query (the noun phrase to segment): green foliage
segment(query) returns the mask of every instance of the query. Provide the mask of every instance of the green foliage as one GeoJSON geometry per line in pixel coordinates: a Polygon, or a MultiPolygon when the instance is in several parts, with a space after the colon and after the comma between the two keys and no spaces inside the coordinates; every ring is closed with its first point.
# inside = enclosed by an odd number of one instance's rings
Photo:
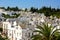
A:
{"type": "Polygon", "coordinates": [[[18,6],[14,7],[9,7],[8,5],[7,9],[5,8],[6,11],[19,11],[22,10],[17,7],[18,6]]]}
{"type": "Polygon", "coordinates": [[[33,13],[38,11],[38,8],[31,7],[30,11],[33,12],[33,13]]]}
{"type": "Polygon", "coordinates": [[[1,34],[0,36],[0,40],[5,40],[5,38],[2,38],[1,34]]]}
{"type": "MultiPolygon", "coordinates": [[[[35,12],[40,13],[44,13],[46,17],[47,16],[52,16],[50,15],[55,16],[59,18],[60,18],[60,9],[59,8],[55,9],[57,8],[45,7],[46,6],[43,7],[39,9],[37,8],[31,7],[30,10],[33,14],[35,12]]],[[[22,11],[22,9],[20,9],[16,6],[17,7],[10,7],[8,6],[7,8],[3,7],[0,7],[1,9],[5,9],[7,11],[22,11]]],[[[25,8],[25,12],[26,11],[29,9],[25,8]]]]}
{"type": "Polygon", "coordinates": [[[37,27],[39,30],[36,30],[34,31],[35,33],[38,32],[38,34],[32,36],[32,40],[36,39],[36,40],[57,40],[57,36],[58,36],[58,34],[60,34],[60,32],[58,30],[60,30],[60,29],[55,29],[56,27],[48,26],[48,24],[43,24],[43,26],[37,25],[37,27]],[[55,30],[54,29],[55,29],[55,30]],[[53,31],[54,30],[54,31],[53,31]]]}
{"type": "Polygon", "coordinates": [[[13,16],[8,15],[10,14],[2,14],[2,17],[7,18],[16,18],[20,16],[20,14],[15,14],[17,13],[11,15],[13,16]]]}
{"type": "Polygon", "coordinates": [[[27,8],[25,8],[25,11],[27,11],[27,8]]]}
{"type": "Polygon", "coordinates": [[[5,9],[5,7],[0,7],[0,9],[5,9]]]}
{"type": "Polygon", "coordinates": [[[30,11],[34,13],[35,12],[40,13],[44,13],[46,17],[47,16],[52,16],[50,15],[55,16],[59,18],[60,18],[60,9],[59,8],[55,9],[56,8],[46,7],[45,6],[43,7],[38,10],[38,8],[31,7],[30,11]]]}
{"type": "Polygon", "coordinates": [[[44,13],[46,17],[47,16],[52,16],[50,15],[58,17],[59,19],[60,15],[60,9],[58,7],[57,9],[49,7],[43,7],[37,11],[40,13],[44,13]]]}

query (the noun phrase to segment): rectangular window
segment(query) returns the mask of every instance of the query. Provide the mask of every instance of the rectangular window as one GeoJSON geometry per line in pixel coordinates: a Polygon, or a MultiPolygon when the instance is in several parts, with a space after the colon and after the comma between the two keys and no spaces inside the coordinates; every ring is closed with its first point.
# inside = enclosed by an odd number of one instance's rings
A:
{"type": "Polygon", "coordinates": [[[10,26],[13,28],[15,26],[10,26]]]}

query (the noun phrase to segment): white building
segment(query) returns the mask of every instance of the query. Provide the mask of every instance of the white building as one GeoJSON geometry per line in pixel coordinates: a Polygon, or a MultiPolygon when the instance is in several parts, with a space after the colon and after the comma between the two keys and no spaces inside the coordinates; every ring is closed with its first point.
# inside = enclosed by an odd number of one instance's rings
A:
{"type": "Polygon", "coordinates": [[[3,22],[3,31],[6,35],[7,33],[8,38],[11,40],[22,40],[22,29],[20,25],[18,25],[16,21],[12,20],[11,21],[9,20],[5,22],[3,22]]]}

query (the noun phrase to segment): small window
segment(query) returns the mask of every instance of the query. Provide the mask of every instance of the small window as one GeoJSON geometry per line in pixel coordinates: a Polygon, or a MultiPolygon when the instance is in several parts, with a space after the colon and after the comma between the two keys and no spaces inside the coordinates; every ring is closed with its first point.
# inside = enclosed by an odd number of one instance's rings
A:
{"type": "Polygon", "coordinates": [[[18,27],[15,28],[18,29],[18,27]]]}
{"type": "Polygon", "coordinates": [[[14,32],[15,34],[15,29],[14,32]]]}
{"type": "Polygon", "coordinates": [[[13,27],[15,26],[10,26],[13,27]]]}
{"type": "Polygon", "coordinates": [[[32,34],[33,36],[33,33],[32,34]]]}
{"type": "Polygon", "coordinates": [[[11,37],[11,32],[10,35],[11,37]]]}
{"type": "Polygon", "coordinates": [[[30,37],[30,32],[29,34],[28,32],[29,36],[27,37],[30,37]]]}
{"type": "Polygon", "coordinates": [[[31,23],[27,24],[30,25],[31,25],[31,23]]]}
{"type": "Polygon", "coordinates": [[[0,20],[1,21],[2,21],[1,17],[0,20]]]}
{"type": "Polygon", "coordinates": [[[20,38],[20,40],[21,40],[21,39],[20,38]]]}
{"type": "Polygon", "coordinates": [[[17,40],[17,39],[18,38],[14,39],[17,40]]]}
{"type": "Polygon", "coordinates": [[[20,34],[21,36],[21,33],[20,34]]]}

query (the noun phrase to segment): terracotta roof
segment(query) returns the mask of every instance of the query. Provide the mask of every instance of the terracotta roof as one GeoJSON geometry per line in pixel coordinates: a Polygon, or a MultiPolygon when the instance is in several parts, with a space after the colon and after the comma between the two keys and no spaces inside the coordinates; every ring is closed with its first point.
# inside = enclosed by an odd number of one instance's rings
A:
{"type": "Polygon", "coordinates": [[[20,24],[21,29],[22,28],[26,28],[26,24],[20,24]]]}

